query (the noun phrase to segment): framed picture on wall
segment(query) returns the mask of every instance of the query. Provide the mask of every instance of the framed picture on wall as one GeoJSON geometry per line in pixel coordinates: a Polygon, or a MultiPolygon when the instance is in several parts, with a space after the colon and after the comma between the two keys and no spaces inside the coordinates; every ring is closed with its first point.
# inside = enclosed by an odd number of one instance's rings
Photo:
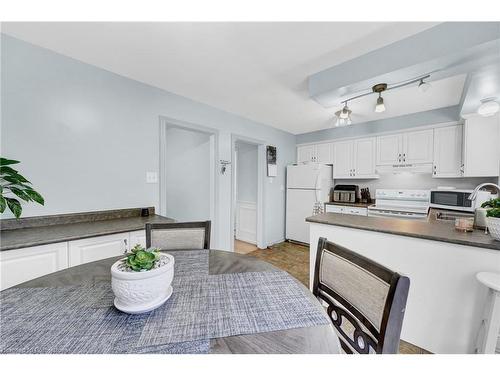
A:
{"type": "Polygon", "coordinates": [[[272,177],[276,177],[277,175],[277,151],[275,146],[267,146],[267,153],[266,151],[267,157],[267,176],[272,177]]]}

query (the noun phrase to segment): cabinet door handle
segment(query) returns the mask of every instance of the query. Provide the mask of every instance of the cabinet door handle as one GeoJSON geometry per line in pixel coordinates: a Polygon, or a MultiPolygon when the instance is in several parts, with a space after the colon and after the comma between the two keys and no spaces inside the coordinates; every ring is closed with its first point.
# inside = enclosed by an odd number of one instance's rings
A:
{"type": "Polygon", "coordinates": [[[127,248],[127,239],[125,239],[123,240],[124,244],[124,250],[125,248],[124,253],[126,253],[128,249],[127,248]]]}
{"type": "Polygon", "coordinates": [[[403,162],[407,161],[406,160],[406,155],[407,154],[403,153],[403,162]]]}

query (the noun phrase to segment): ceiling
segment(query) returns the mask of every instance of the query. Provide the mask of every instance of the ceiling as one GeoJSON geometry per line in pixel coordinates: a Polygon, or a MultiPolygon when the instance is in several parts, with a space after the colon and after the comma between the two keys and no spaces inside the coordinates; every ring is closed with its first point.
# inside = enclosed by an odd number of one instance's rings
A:
{"type": "MultiPolygon", "coordinates": [[[[79,60],[227,111],[295,134],[332,127],[332,115],[339,107],[325,109],[308,96],[307,79],[310,75],[432,27],[436,23],[339,23],[147,23],[2,23],[2,32],[79,60]]],[[[376,97],[370,96],[349,104],[354,113],[353,122],[369,121],[459,104],[464,77],[458,76],[432,82],[433,88],[424,95],[413,86],[385,93],[387,111],[381,114],[373,113],[373,107],[376,97]]]]}

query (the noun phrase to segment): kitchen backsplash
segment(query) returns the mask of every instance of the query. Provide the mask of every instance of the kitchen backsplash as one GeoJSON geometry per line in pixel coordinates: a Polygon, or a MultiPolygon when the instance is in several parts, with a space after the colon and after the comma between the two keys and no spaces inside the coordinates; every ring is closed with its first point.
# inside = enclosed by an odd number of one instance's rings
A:
{"type": "Polygon", "coordinates": [[[497,183],[499,179],[494,177],[490,178],[449,178],[441,179],[433,178],[429,175],[423,174],[401,174],[382,174],[379,179],[340,179],[334,180],[335,184],[353,184],[357,185],[361,188],[369,187],[373,199],[376,189],[428,189],[435,188],[439,186],[443,186],[454,187],[460,189],[472,189],[484,182],[490,182],[497,183]]]}

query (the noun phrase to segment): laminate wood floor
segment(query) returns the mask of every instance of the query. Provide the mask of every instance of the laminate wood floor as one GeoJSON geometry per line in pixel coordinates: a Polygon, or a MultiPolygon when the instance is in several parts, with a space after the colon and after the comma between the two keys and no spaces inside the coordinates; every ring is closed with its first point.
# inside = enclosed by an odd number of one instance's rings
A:
{"type": "Polygon", "coordinates": [[[258,250],[257,245],[253,244],[235,239],[234,244],[234,250],[236,253],[243,254],[248,254],[254,251],[258,250]]]}
{"type": "MultiPolygon", "coordinates": [[[[238,244],[240,249],[249,249],[248,245],[254,246],[254,251],[244,253],[250,255],[270,263],[275,266],[284,270],[308,287],[309,285],[309,248],[301,245],[287,242],[283,242],[272,246],[266,249],[257,249],[255,245],[243,243],[247,245],[238,244]]],[[[428,351],[405,341],[401,341],[400,346],[400,354],[431,354],[428,351]]],[[[237,251],[236,242],[242,241],[235,241],[235,251],[237,251]]]]}

